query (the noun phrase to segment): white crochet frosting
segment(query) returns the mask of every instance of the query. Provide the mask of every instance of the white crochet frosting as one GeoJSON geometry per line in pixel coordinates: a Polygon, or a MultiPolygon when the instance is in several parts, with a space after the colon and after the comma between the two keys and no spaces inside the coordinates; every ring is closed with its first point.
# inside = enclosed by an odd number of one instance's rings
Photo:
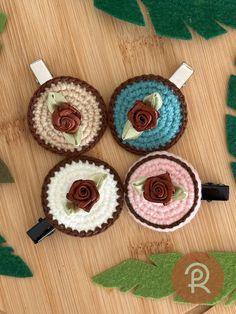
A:
{"type": "Polygon", "coordinates": [[[66,228],[71,228],[79,232],[92,230],[93,232],[97,227],[101,227],[103,223],[107,222],[109,218],[112,218],[118,204],[118,197],[119,199],[118,190],[119,190],[118,183],[113,175],[108,168],[106,168],[102,165],[98,166],[93,163],[91,164],[87,161],[80,161],[76,162],[74,160],[71,164],[67,164],[58,171],[53,174],[55,175],[51,178],[47,188],[47,193],[48,207],[50,208],[49,212],[53,217],[53,219],[58,221],[59,224],[64,224],[66,228]],[[66,195],[74,181],[82,179],[88,179],[89,176],[97,173],[106,173],[107,177],[99,191],[100,195],[99,201],[95,203],[89,213],[83,210],[81,210],[76,213],[69,215],[65,212],[65,205],[67,201],[66,195]]]}
{"type": "Polygon", "coordinates": [[[71,152],[80,151],[86,146],[94,141],[101,127],[102,119],[101,109],[99,107],[99,103],[94,95],[84,87],[73,83],[69,83],[61,81],[56,84],[51,84],[50,88],[47,88],[38,98],[34,104],[33,111],[34,130],[46,144],[50,144],[51,147],[66,150],[71,152]],[[84,130],[83,134],[83,138],[80,145],[76,147],[66,141],[61,131],[58,131],[53,127],[51,119],[51,114],[48,109],[47,102],[48,92],[57,92],[62,94],[68,102],[80,112],[82,117],[81,124],[84,130]]]}

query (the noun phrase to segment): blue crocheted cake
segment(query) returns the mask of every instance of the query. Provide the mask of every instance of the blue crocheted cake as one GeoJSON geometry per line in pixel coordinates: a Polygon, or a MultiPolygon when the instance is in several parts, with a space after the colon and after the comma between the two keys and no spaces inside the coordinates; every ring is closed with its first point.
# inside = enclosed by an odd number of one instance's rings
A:
{"type": "Polygon", "coordinates": [[[161,150],[165,150],[175,144],[183,133],[186,126],[187,118],[187,109],[183,94],[181,92],[173,83],[159,76],[151,75],[143,75],[145,76],[136,77],[127,81],[119,86],[115,91],[111,99],[110,106],[110,125],[114,136],[118,143],[126,149],[138,154],[144,154],[152,151],[161,150]],[[137,139],[122,140],[122,134],[127,118],[128,113],[134,105],[137,100],[142,100],[147,96],[157,92],[160,94],[163,104],[159,111],[160,116],[156,128],[143,132],[137,139]]]}

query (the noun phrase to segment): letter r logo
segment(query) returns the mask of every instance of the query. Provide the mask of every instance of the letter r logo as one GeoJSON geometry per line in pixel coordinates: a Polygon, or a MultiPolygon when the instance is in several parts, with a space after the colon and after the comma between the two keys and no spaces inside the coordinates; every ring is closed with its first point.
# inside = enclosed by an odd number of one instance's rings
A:
{"type": "Polygon", "coordinates": [[[211,293],[209,289],[205,286],[208,282],[210,277],[210,273],[208,267],[204,264],[196,262],[194,262],[188,266],[185,272],[185,275],[188,275],[190,272],[191,276],[190,277],[191,281],[188,285],[191,289],[191,293],[194,294],[197,287],[203,289],[209,294],[211,293]]]}
{"type": "Polygon", "coordinates": [[[185,301],[199,304],[208,302],[214,299],[220,292],[223,286],[224,280],[224,274],[222,269],[220,265],[214,257],[205,253],[191,253],[182,257],[176,264],[173,270],[172,275],[172,283],[178,297],[180,297],[185,301]]]}

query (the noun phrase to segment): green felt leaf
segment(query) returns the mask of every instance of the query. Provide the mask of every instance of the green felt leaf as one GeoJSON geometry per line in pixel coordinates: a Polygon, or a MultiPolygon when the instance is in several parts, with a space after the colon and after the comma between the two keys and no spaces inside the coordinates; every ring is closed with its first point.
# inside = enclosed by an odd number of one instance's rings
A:
{"type": "Polygon", "coordinates": [[[228,85],[228,90],[227,105],[231,108],[236,109],[236,76],[232,75],[231,74],[228,85]]]}
{"type": "Polygon", "coordinates": [[[227,302],[226,301],[226,305],[231,305],[235,303],[236,299],[236,288],[230,295],[227,302]]]}
{"type": "Polygon", "coordinates": [[[168,296],[174,293],[171,282],[171,274],[174,266],[182,255],[179,253],[168,253],[166,254],[162,254],[152,255],[150,258],[154,264],[146,263],[142,261],[132,259],[124,261],[124,262],[92,278],[93,282],[108,288],[118,288],[123,292],[132,291],[133,295],[151,298],[160,298],[168,296]]]}
{"type": "Polygon", "coordinates": [[[94,4],[98,9],[102,10],[111,15],[115,17],[124,21],[128,21],[128,22],[143,26],[145,23],[142,13],[139,6],[137,2],[137,0],[94,0],[94,4]]]}
{"type": "MultiPolygon", "coordinates": [[[[223,24],[236,29],[236,1],[232,0],[180,0],[142,0],[148,11],[157,34],[162,36],[188,40],[192,38],[189,28],[191,28],[204,38],[209,39],[227,32],[220,24],[223,24]]],[[[136,0],[112,0],[95,0],[94,2],[96,7],[120,19],[139,25],[144,25],[144,21],[136,0]]]]}
{"type": "Polygon", "coordinates": [[[232,172],[235,180],[236,180],[236,162],[232,162],[231,165],[232,172]]]}
{"type": "Polygon", "coordinates": [[[5,240],[1,235],[0,237],[0,275],[1,275],[24,278],[27,277],[31,277],[33,276],[31,271],[27,265],[25,263],[19,256],[15,255],[14,256],[14,251],[12,247],[3,246],[3,245],[6,241],[5,240]]]}
{"type": "Polygon", "coordinates": [[[232,304],[234,301],[234,297],[232,294],[233,292],[236,288],[236,253],[232,253],[228,252],[227,253],[223,252],[212,252],[208,255],[214,256],[217,260],[223,269],[224,271],[224,286],[220,294],[210,302],[206,304],[213,305],[220,302],[226,297],[228,297],[231,293],[231,298],[230,303],[232,304]]]}
{"type": "Polygon", "coordinates": [[[53,113],[55,111],[56,107],[60,105],[61,103],[66,102],[66,100],[64,96],[60,93],[54,92],[50,92],[48,93],[47,104],[48,108],[51,113],[53,113]]]}
{"type": "Polygon", "coordinates": [[[2,33],[5,27],[7,20],[7,15],[5,13],[1,12],[0,13],[0,33],[2,33]]]}
{"type": "Polygon", "coordinates": [[[226,115],[226,131],[227,145],[229,153],[235,157],[236,157],[236,117],[231,115],[226,115]]]}
{"type": "Polygon", "coordinates": [[[97,189],[100,190],[102,186],[102,185],[106,179],[108,175],[105,173],[98,173],[94,174],[90,176],[89,175],[89,179],[95,182],[96,184],[97,189]]]}
{"type": "Polygon", "coordinates": [[[146,96],[143,100],[144,102],[151,105],[156,111],[160,110],[163,104],[163,101],[161,95],[157,92],[156,92],[148,96],[146,96]]]}
{"type": "Polygon", "coordinates": [[[122,135],[122,140],[135,139],[136,139],[144,132],[140,132],[136,131],[129,120],[127,120],[127,122],[125,124],[122,135]]]}
{"type": "Polygon", "coordinates": [[[7,242],[6,241],[0,234],[0,244],[7,242]]]}
{"type": "Polygon", "coordinates": [[[236,6],[234,2],[229,0],[220,1],[210,0],[182,0],[181,2],[178,0],[167,0],[163,1],[159,0],[142,0],[147,7],[151,17],[156,32],[160,35],[168,37],[173,37],[179,39],[191,39],[192,37],[190,32],[187,26],[191,27],[195,31],[206,39],[208,39],[225,33],[227,31],[217,23],[220,22],[230,26],[236,25],[236,21],[232,24],[236,11],[236,6]]]}
{"type": "Polygon", "coordinates": [[[185,300],[181,297],[180,296],[176,296],[174,300],[176,303],[186,304],[187,303],[186,300],[185,300]]]}
{"type": "Polygon", "coordinates": [[[8,168],[5,163],[1,160],[0,161],[0,183],[13,183],[14,181],[14,180],[8,168]]]}
{"type": "MultiPolygon", "coordinates": [[[[176,263],[183,255],[179,253],[161,253],[150,256],[152,264],[137,260],[130,259],[93,277],[91,281],[108,288],[117,288],[124,292],[131,291],[134,295],[157,299],[168,296],[175,293],[172,284],[172,273],[176,263]]],[[[224,272],[224,284],[222,289],[219,294],[212,300],[209,302],[201,303],[207,305],[215,305],[225,299],[227,300],[227,304],[233,304],[236,300],[236,253],[226,252],[210,252],[209,255],[214,257],[217,260],[224,272]]],[[[177,295],[174,302],[183,303],[189,303],[177,295]]]]}

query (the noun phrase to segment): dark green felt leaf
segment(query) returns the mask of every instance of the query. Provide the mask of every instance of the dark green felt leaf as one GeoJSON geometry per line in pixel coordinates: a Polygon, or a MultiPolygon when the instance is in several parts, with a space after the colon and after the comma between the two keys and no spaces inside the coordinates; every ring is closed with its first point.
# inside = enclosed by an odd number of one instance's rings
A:
{"type": "Polygon", "coordinates": [[[0,234],[0,244],[7,242],[6,241],[0,234]]]}
{"type": "Polygon", "coordinates": [[[232,75],[231,74],[228,85],[228,90],[227,105],[231,108],[236,109],[236,76],[232,75]]]}
{"type": "Polygon", "coordinates": [[[141,26],[145,25],[144,19],[141,11],[139,6],[137,2],[137,0],[94,0],[94,4],[98,9],[102,10],[111,15],[119,19],[133,23],[141,26]]]}
{"type": "Polygon", "coordinates": [[[0,161],[0,183],[10,183],[14,182],[14,180],[8,168],[5,163],[1,160],[0,161]]]}
{"type": "Polygon", "coordinates": [[[229,153],[235,157],[236,157],[236,117],[231,115],[226,115],[226,131],[227,145],[229,153]]]}
{"type": "Polygon", "coordinates": [[[0,33],[2,33],[5,27],[6,21],[7,21],[7,17],[5,13],[1,12],[0,13],[0,33]]]}
{"type": "Polygon", "coordinates": [[[150,258],[154,264],[149,264],[142,261],[130,259],[92,278],[93,282],[109,288],[119,288],[123,293],[131,290],[134,295],[152,298],[160,298],[168,296],[174,293],[174,291],[171,282],[171,275],[173,268],[177,261],[181,258],[182,254],[178,253],[169,253],[163,254],[152,255],[150,258]]]}
{"type": "Polygon", "coordinates": [[[236,180],[236,162],[232,162],[231,165],[232,172],[235,180],[236,180]]]}
{"type": "MultiPolygon", "coordinates": [[[[180,39],[191,39],[192,37],[191,33],[188,28],[190,27],[203,37],[207,39],[226,33],[226,30],[219,24],[223,24],[236,29],[236,0],[180,0],[143,0],[144,5],[146,6],[151,17],[155,29],[158,35],[180,39]]],[[[100,9],[120,19],[134,23],[134,24],[143,25],[143,18],[140,10],[137,4],[137,0],[112,0],[95,0],[95,5],[100,9]]]]}
{"type": "Polygon", "coordinates": [[[167,0],[163,1],[159,0],[143,0],[149,11],[154,26],[157,33],[163,36],[172,37],[179,39],[191,39],[192,37],[190,32],[187,26],[189,26],[206,39],[208,39],[222,34],[227,31],[217,23],[219,22],[224,23],[224,24],[236,27],[236,20],[233,24],[233,17],[235,17],[236,11],[236,2],[227,0],[222,1],[206,0],[191,0],[193,1],[185,0],[167,0]]]}
{"type": "Polygon", "coordinates": [[[15,255],[14,256],[14,252],[13,248],[7,246],[3,246],[4,242],[5,244],[5,240],[4,238],[0,236],[0,275],[1,275],[24,278],[27,277],[32,277],[32,273],[28,266],[25,263],[19,256],[15,255]]]}

